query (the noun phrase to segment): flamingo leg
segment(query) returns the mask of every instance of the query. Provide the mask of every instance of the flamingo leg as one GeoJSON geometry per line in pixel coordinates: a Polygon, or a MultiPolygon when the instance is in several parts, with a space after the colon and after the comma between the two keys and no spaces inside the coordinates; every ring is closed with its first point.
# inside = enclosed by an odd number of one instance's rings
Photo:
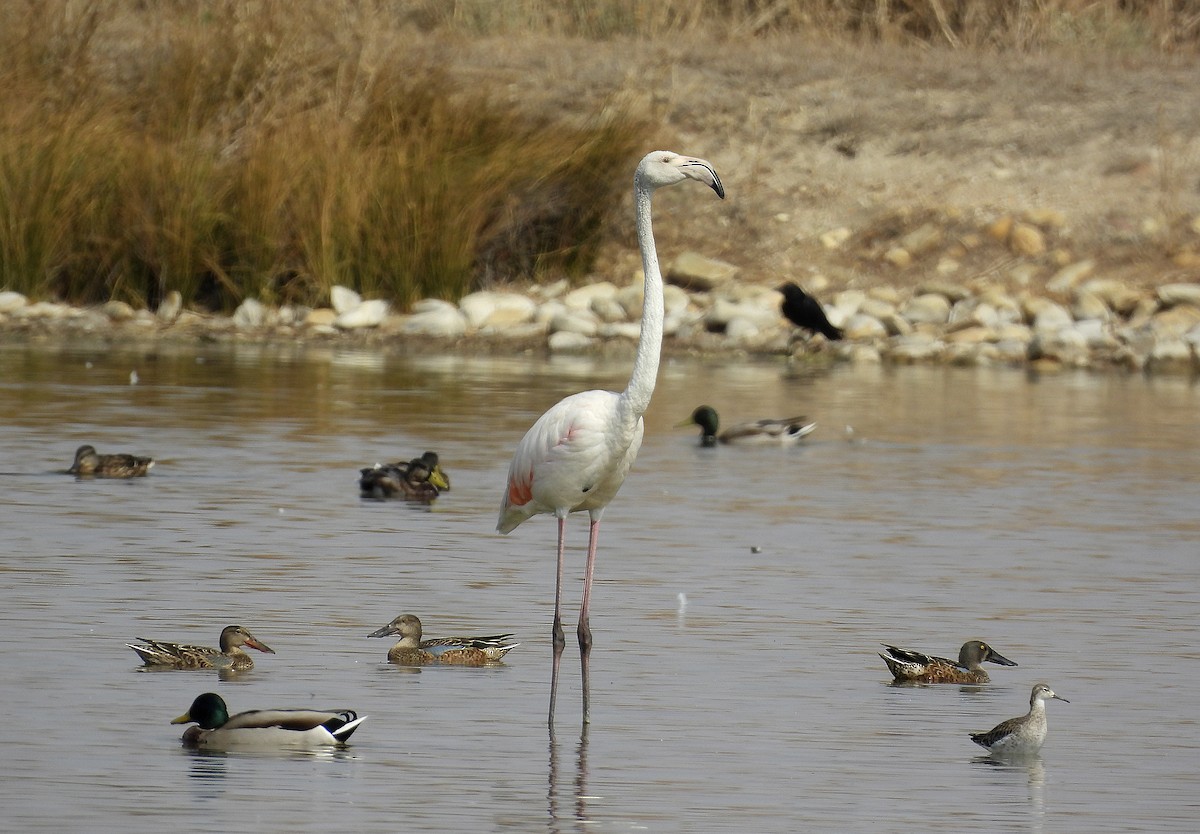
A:
{"type": "Polygon", "coordinates": [[[589,620],[589,609],[590,597],[598,539],[599,518],[593,518],[590,525],[589,541],[586,564],[583,590],[577,634],[580,648],[583,704],[583,722],[586,726],[590,721],[590,651],[593,643],[589,620]]]}
{"type": "Polygon", "coordinates": [[[557,687],[561,657],[565,646],[565,638],[561,616],[561,596],[564,568],[565,516],[560,516],[558,522],[557,565],[555,603],[552,633],[553,654],[551,687],[548,724],[553,727],[557,687]]]}

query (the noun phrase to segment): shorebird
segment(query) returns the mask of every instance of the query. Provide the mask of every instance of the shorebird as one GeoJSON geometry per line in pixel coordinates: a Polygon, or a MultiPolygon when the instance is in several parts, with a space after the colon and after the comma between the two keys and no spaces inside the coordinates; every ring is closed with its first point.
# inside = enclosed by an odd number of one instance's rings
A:
{"type": "Polygon", "coordinates": [[[1026,715],[1004,721],[988,731],[970,734],[972,741],[987,749],[993,756],[1004,757],[1030,756],[1038,753],[1045,740],[1048,728],[1044,701],[1048,699],[1056,699],[1068,703],[1067,699],[1060,697],[1042,682],[1033,687],[1030,699],[1030,710],[1026,715]]]}

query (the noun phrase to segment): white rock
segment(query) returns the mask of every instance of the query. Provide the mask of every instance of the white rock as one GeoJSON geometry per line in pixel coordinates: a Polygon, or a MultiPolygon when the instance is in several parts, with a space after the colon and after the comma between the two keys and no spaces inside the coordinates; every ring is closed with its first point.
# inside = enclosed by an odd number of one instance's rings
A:
{"type": "Polygon", "coordinates": [[[566,305],[556,299],[547,301],[538,306],[533,317],[533,322],[547,325],[551,322],[558,316],[568,312],[566,305]]]}
{"type": "Polygon", "coordinates": [[[625,322],[627,317],[625,309],[615,296],[607,298],[593,298],[590,308],[600,321],[606,323],[625,322]]]}
{"type": "Polygon", "coordinates": [[[171,290],[164,297],[157,308],[156,315],[162,322],[171,323],[175,322],[182,310],[182,297],[179,291],[175,290],[171,290]]]}
{"type": "Polygon", "coordinates": [[[459,307],[472,329],[503,324],[513,325],[532,321],[538,305],[531,299],[521,294],[484,291],[468,294],[460,300],[459,307]]]}
{"type": "Polygon", "coordinates": [[[359,306],[362,302],[361,296],[356,292],[346,287],[339,285],[335,285],[330,289],[331,303],[334,310],[340,315],[346,314],[359,306]]]}
{"type": "Polygon", "coordinates": [[[1086,282],[1078,288],[1078,292],[1086,292],[1099,298],[1111,309],[1123,315],[1129,315],[1141,299],[1141,292],[1115,279],[1108,279],[1096,278],[1086,282]]]}
{"type": "Polygon", "coordinates": [[[594,315],[586,310],[569,309],[551,319],[549,326],[551,333],[565,332],[574,333],[590,337],[595,336],[598,332],[599,324],[594,315]]]}
{"type": "Polygon", "coordinates": [[[1173,283],[1159,286],[1157,290],[1157,295],[1162,304],[1169,306],[1180,304],[1185,304],[1200,307],[1200,283],[1173,283]]]}
{"type": "Polygon", "coordinates": [[[856,312],[861,313],[882,320],[884,317],[896,314],[897,310],[896,306],[893,302],[871,297],[864,299],[856,312]]]}
{"type": "MultiPolygon", "coordinates": [[[[664,304],[665,310],[668,315],[675,314],[681,314],[688,310],[691,303],[691,298],[687,292],[681,288],[673,285],[666,285],[664,288],[664,304]]],[[[638,317],[631,314],[631,318],[638,317]]],[[[640,309],[638,314],[640,317],[640,309]]]]}
{"type": "Polygon", "coordinates": [[[838,342],[835,349],[839,358],[858,364],[879,364],[883,361],[879,349],[873,345],[838,342]]]}
{"type": "Polygon", "coordinates": [[[1170,368],[1187,368],[1193,364],[1194,354],[1193,347],[1181,339],[1170,338],[1156,342],[1149,356],[1149,362],[1152,369],[1163,370],[1170,368]]]}
{"type": "MultiPolygon", "coordinates": [[[[644,297],[644,283],[640,280],[619,290],[615,298],[616,302],[623,308],[625,320],[630,321],[639,319],[642,313],[644,297]]],[[[664,288],[664,303],[666,299],[666,289],[673,289],[684,294],[686,299],[686,292],[677,287],[673,287],[669,285],[664,288]]]]}
{"type": "Polygon", "coordinates": [[[624,339],[635,341],[639,339],[641,330],[640,322],[617,322],[615,323],[610,323],[600,326],[598,333],[602,338],[611,338],[624,339]]]}
{"type": "Polygon", "coordinates": [[[1108,321],[1112,318],[1112,314],[1108,307],[1100,297],[1089,292],[1082,291],[1075,293],[1075,298],[1071,306],[1071,314],[1077,321],[1090,320],[1108,321]]]}
{"type": "Polygon", "coordinates": [[[412,310],[414,314],[420,314],[438,311],[439,312],[448,311],[459,312],[457,306],[445,300],[433,298],[425,298],[414,303],[412,310]]]}
{"type": "Polygon", "coordinates": [[[840,227],[829,230],[819,236],[819,240],[824,247],[831,250],[840,248],[851,237],[852,233],[850,229],[845,227],[840,227]]]}
{"type": "Polygon", "coordinates": [[[1062,268],[1051,278],[1047,281],[1046,290],[1051,293],[1065,296],[1078,284],[1092,275],[1096,265],[1094,260],[1088,259],[1071,264],[1062,268]]]}
{"type": "Polygon", "coordinates": [[[1048,302],[1040,306],[1033,318],[1032,327],[1035,332],[1043,333],[1059,331],[1071,327],[1074,321],[1069,311],[1062,306],[1052,302],[1048,302]]]}
{"type": "Polygon", "coordinates": [[[131,306],[123,301],[111,300],[101,306],[101,311],[111,320],[115,322],[122,322],[131,320],[134,316],[135,312],[131,306]]]}
{"type": "Polygon", "coordinates": [[[941,341],[921,333],[914,333],[908,336],[897,337],[887,348],[887,356],[890,360],[909,363],[925,361],[938,357],[945,347],[941,341]]]}
{"type": "Polygon", "coordinates": [[[851,340],[864,340],[887,337],[888,333],[886,326],[878,318],[860,313],[849,317],[843,325],[844,337],[851,340]]]}
{"type": "Polygon", "coordinates": [[[684,252],[676,258],[668,270],[667,282],[695,290],[711,290],[726,284],[735,278],[739,270],[737,266],[701,255],[695,252],[684,252]]]}
{"type": "Polygon", "coordinates": [[[880,317],[880,321],[885,327],[889,335],[894,336],[904,336],[913,333],[914,329],[913,325],[906,319],[897,312],[880,317]]]}
{"type": "Polygon", "coordinates": [[[267,316],[267,308],[255,298],[246,298],[233,314],[232,319],[235,326],[241,328],[257,328],[263,325],[267,316]]]}
{"type": "Polygon", "coordinates": [[[1089,349],[1111,349],[1117,345],[1117,341],[1110,331],[1106,322],[1099,319],[1086,319],[1077,321],[1071,329],[1080,335],[1089,349]]]}
{"type": "Polygon", "coordinates": [[[17,291],[0,291],[0,314],[9,313],[24,307],[29,303],[27,297],[17,291]]]}
{"type": "Polygon", "coordinates": [[[590,310],[593,300],[597,298],[614,298],[617,292],[617,287],[610,282],[601,281],[574,289],[563,296],[562,301],[567,307],[573,310],[590,310]]]}
{"type": "Polygon", "coordinates": [[[315,328],[328,328],[328,332],[333,332],[333,323],[336,319],[337,315],[335,311],[330,308],[319,308],[308,311],[303,319],[304,325],[315,328]]]}
{"type": "Polygon", "coordinates": [[[355,307],[338,315],[334,323],[336,327],[345,330],[361,329],[377,327],[386,319],[389,309],[388,303],[380,298],[364,301],[355,307]]]}
{"type": "Polygon", "coordinates": [[[733,319],[739,318],[751,323],[759,330],[780,326],[783,320],[776,306],[767,307],[753,301],[734,302],[719,296],[713,303],[704,318],[705,326],[712,331],[723,331],[733,319]]]}
{"type": "Polygon", "coordinates": [[[440,301],[436,304],[427,304],[426,301],[435,301],[431,299],[417,303],[414,307],[423,308],[409,317],[400,327],[401,332],[414,335],[422,335],[440,338],[457,338],[466,334],[468,327],[467,320],[455,305],[440,301]]]}
{"type": "Polygon", "coordinates": [[[585,334],[568,331],[558,331],[550,335],[548,339],[548,347],[551,352],[558,353],[583,352],[592,347],[594,340],[585,334]]]}
{"type": "Polygon", "coordinates": [[[733,343],[743,345],[758,338],[762,331],[753,319],[740,316],[735,316],[725,324],[724,331],[727,340],[733,343]]]}
{"type": "Polygon", "coordinates": [[[943,324],[948,320],[950,309],[950,302],[945,296],[938,293],[928,293],[911,298],[901,309],[901,315],[910,322],[914,324],[943,324]]]}

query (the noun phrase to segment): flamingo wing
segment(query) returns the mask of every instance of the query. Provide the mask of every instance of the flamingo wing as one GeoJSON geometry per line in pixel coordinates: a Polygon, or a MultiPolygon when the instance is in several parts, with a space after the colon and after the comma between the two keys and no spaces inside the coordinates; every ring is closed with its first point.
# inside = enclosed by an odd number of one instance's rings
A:
{"type": "Polygon", "coordinates": [[[571,395],[546,411],[520,441],[511,463],[497,527],[501,533],[508,533],[527,518],[540,513],[563,515],[572,511],[602,507],[616,493],[636,455],[642,432],[640,418],[627,427],[620,417],[619,395],[609,391],[594,390],[571,395]]]}

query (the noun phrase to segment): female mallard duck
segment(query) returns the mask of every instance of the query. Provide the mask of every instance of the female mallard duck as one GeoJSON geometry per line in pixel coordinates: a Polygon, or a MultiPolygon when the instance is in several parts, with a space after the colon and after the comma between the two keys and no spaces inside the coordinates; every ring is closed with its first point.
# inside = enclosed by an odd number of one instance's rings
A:
{"type": "Polygon", "coordinates": [[[898,682],[976,684],[989,683],[990,677],[981,666],[981,662],[991,662],[1006,666],[1017,666],[1018,664],[1002,656],[983,641],[971,640],[962,645],[957,663],[945,658],[927,655],[887,645],[887,654],[879,653],[898,682]]]}
{"type": "Polygon", "coordinates": [[[502,634],[478,637],[450,637],[422,639],[422,623],[416,615],[405,614],[397,617],[388,624],[371,633],[367,637],[383,637],[395,634],[401,638],[388,652],[389,662],[405,665],[421,665],[429,663],[440,663],[464,665],[481,665],[501,660],[507,652],[520,644],[509,642],[510,634],[502,634]]]}
{"type": "Polygon", "coordinates": [[[145,666],[190,669],[230,668],[237,671],[253,668],[253,659],[240,647],[248,646],[264,653],[276,653],[270,647],[258,640],[246,629],[239,625],[231,625],[224,628],[220,636],[219,649],[215,648],[167,642],[138,638],[143,645],[127,644],[144,662],[145,666]]]}
{"type": "Polygon", "coordinates": [[[414,501],[432,501],[444,490],[449,490],[449,482],[438,466],[436,453],[426,452],[423,456],[405,463],[377,464],[373,467],[362,469],[359,485],[364,497],[383,499],[399,495],[414,501]],[[431,464],[428,458],[431,454],[433,459],[431,464]]]}
{"type": "Polygon", "coordinates": [[[676,426],[681,427],[695,424],[701,427],[701,446],[714,447],[718,442],[725,444],[773,443],[781,445],[792,445],[813,431],[816,426],[816,422],[808,422],[804,416],[784,419],[765,419],[735,425],[718,434],[719,419],[716,410],[709,406],[704,405],[695,409],[691,416],[676,426]]]}
{"type": "Polygon", "coordinates": [[[1045,740],[1048,728],[1044,700],[1055,699],[1070,702],[1059,696],[1042,682],[1033,686],[1030,699],[1030,710],[1026,715],[1004,721],[989,731],[970,734],[971,740],[985,748],[996,758],[1009,757],[1032,756],[1039,752],[1045,740]]]}
{"type": "Polygon", "coordinates": [[[155,463],[151,457],[142,457],[126,454],[98,454],[92,445],[83,445],[77,449],[72,466],[68,470],[68,474],[109,478],[128,478],[144,476],[155,463]]]}
{"type": "Polygon", "coordinates": [[[308,748],[344,744],[367,716],[359,718],[354,710],[337,710],[333,711],[294,709],[251,710],[230,716],[224,700],[217,693],[204,693],[195,699],[187,712],[172,720],[172,724],[196,723],[184,732],[182,741],[187,746],[221,749],[236,747],[275,748],[308,748]]]}

